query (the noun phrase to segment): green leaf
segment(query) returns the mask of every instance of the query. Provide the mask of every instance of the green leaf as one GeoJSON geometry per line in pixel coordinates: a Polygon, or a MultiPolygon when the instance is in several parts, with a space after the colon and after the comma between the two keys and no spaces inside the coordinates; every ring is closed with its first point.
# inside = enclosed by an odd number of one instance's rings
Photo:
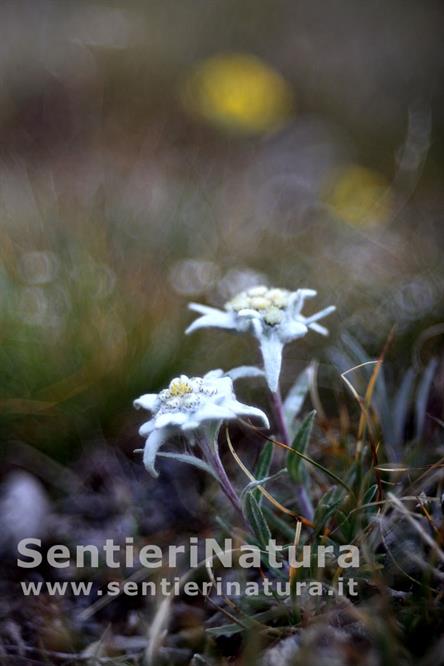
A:
{"type": "Polygon", "coordinates": [[[342,534],[347,543],[351,543],[353,539],[354,534],[353,533],[353,525],[350,519],[350,517],[343,512],[337,509],[336,516],[338,525],[338,529],[342,534]]]}
{"type": "MultiPolygon", "coordinates": [[[[362,460],[366,458],[363,454],[358,460],[353,460],[349,466],[347,472],[345,473],[345,477],[344,481],[351,487],[356,487],[359,492],[360,482],[363,474],[362,465],[363,467],[362,460]]],[[[364,445],[363,450],[368,451],[364,445]]]]}
{"type": "MultiPolygon", "coordinates": [[[[264,479],[268,474],[271,465],[273,453],[273,446],[271,442],[267,441],[263,447],[260,453],[257,464],[254,471],[254,475],[256,479],[264,479]]],[[[258,503],[261,504],[263,496],[259,489],[254,492],[254,495],[258,503]]]]}
{"type": "Polygon", "coordinates": [[[322,472],[334,480],[346,489],[351,495],[355,496],[355,494],[350,486],[343,480],[333,472],[322,465],[307,455],[301,453],[294,449],[289,450],[289,455],[295,455],[308,462],[314,466],[322,472]]]}
{"type": "Polygon", "coordinates": [[[372,504],[376,498],[378,490],[378,484],[373,484],[369,487],[368,487],[363,497],[362,504],[366,509],[366,513],[369,517],[373,514],[377,512],[379,506],[375,505],[371,506],[365,506],[372,504]]]}
{"type": "Polygon", "coordinates": [[[366,491],[364,494],[362,504],[367,504],[373,502],[374,499],[377,493],[378,488],[378,484],[372,484],[366,491]]]}
{"type": "Polygon", "coordinates": [[[244,631],[245,631],[246,627],[241,624],[231,623],[233,624],[228,624],[220,626],[212,627],[206,629],[206,632],[210,635],[214,637],[226,636],[227,637],[233,636],[244,631]]]}
{"type": "MultiPolygon", "coordinates": [[[[271,623],[279,619],[288,615],[288,609],[282,605],[278,607],[275,606],[267,610],[254,614],[249,617],[244,617],[242,622],[234,623],[230,623],[225,625],[207,628],[206,632],[213,637],[226,636],[232,636],[247,630],[251,631],[252,629],[265,630],[269,627],[271,623]]],[[[248,601],[252,602],[254,598],[252,596],[248,601]]],[[[260,604],[263,605],[263,600],[260,604]]]]}
{"type": "Polygon", "coordinates": [[[319,534],[324,528],[328,521],[336,512],[341,503],[344,498],[343,491],[335,486],[333,486],[322,496],[316,508],[314,519],[313,521],[316,527],[315,530],[315,535],[319,534]]]}
{"type": "Polygon", "coordinates": [[[261,508],[251,491],[245,496],[244,509],[245,516],[251,527],[261,547],[265,547],[271,539],[271,533],[261,508]]]}
{"type": "Polygon", "coordinates": [[[263,486],[270,481],[277,478],[283,474],[287,474],[287,468],[283,468],[274,474],[269,476],[262,479],[257,479],[247,484],[242,490],[240,498],[243,503],[245,497],[247,493],[252,492],[260,506],[260,503],[256,496],[256,493],[259,492],[260,498],[264,497],[260,490],[257,490],[258,486],[263,486]]]}
{"type": "MultiPolygon", "coordinates": [[[[300,454],[305,454],[310,438],[316,414],[316,410],[312,410],[304,419],[294,438],[292,445],[292,449],[300,454]]],[[[291,478],[298,483],[302,482],[301,466],[302,458],[289,452],[287,458],[287,468],[291,478]]]]}
{"type": "Polygon", "coordinates": [[[320,499],[317,505],[315,515],[320,520],[324,515],[327,512],[333,507],[337,506],[338,502],[342,500],[341,492],[336,485],[328,489],[320,499]]]}
{"type": "Polygon", "coordinates": [[[286,538],[293,541],[295,531],[293,526],[295,525],[291,526],[275,514],[268,506],[264,505],[263,510],[265,516],[269,525],[273,527],[274,531],[278,531],[286,538]]]}

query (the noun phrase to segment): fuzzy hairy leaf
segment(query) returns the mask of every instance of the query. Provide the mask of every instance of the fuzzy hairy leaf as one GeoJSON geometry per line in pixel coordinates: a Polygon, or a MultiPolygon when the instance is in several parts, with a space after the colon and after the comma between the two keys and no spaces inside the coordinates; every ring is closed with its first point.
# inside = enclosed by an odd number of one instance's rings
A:
{"type": "Polygon", "coordinates": [[[231,623],[231,624],[222,625],[220,626],[207,628],[207,632],[210,636],[217,637],[223,636],[228,637],[233,636],[244,631],[245,631],[246,627],[240,624],[231,623]]]}
{"type": "MultiPolygon", "coordinates": [[[[256,479],[262,479],[266,478],[269,472],[271,465],[273,453],[273,446],[271,442],[267,441],[263,447],[261,451],[254,471],[254,475],[256,479]]],[[[260,506],[263,496],[260,490],[255,490],[254,495],[260,506]]]]}
{"type": "MultiPolygon", "coordinates": [[[[316,415],[316,410],[312,410],[304,419],[294,438],[292,445],[292,449],[300,454],[305,454],[307,449],[316,415]]],[[[287,460],[287,468],[291,478],[296,482],[300,483],[302,479],[301,469],[302,465],[302,458],[293,454],[288,453],[287,460]]]]}
{"type": "Polygon", "coordinates": [[[343,491],[336,486],[333,486],[322,496],[316,508],[314,519],[313,521],[316,527],[315,530],[315,535],[320,533],[324,528],[330,518],[334,515],[344,498],[343,491]]]}
{"type": "Polygon", "coordinates": [[[244,507],[245,516],[249,523],[260,545],[265,547],[271,538],[271,533],[268,524],[260,506],[251,491],[245,496],[244,507]]]}
{"type": "Polygon", "coordinates": [[[158,456],[175,460],[181,462],[189,464],[199,469],[208,473],[212,476],[217,479],[216,475],[212,468],[205,462],[199,458],[195,456],[184,454],[164,452],[158,452],[157,455],[158,456]]]}
{"type": "Polygon", "coordinates": [[[258,503],[260,506],[260,503],[256,495],[258,492],[261,500],[263,497],[263,493],[260,491],[259,486],[263,486],[270,481],[275,479],[287,472],[287,468],[283,468],[275,473],[266,477],[261,479],[257,479],[253,480],[246,485],[243,489],[240,498],[242,502],[248,493],[253,492],[254,497],[255,496],[258,503]]]}

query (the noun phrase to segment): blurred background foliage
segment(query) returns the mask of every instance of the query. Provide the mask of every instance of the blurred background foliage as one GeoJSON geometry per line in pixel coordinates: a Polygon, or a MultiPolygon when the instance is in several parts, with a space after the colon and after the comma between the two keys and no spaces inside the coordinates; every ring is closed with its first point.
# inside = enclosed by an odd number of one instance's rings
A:
{"type": "MultiPolygon", "coordinates": [[[[394,325],[395,337],[387,361],[389,378],[401,377],[412,364],[424,369],[442,342],[444,267],[442,256],[443,95],[442,3],[394,0],[361,3],[345,0],[323,3],[294,0],[102,2],[40,1],[1,4],[0,77],[0,426],[5,444],[24,441],[65,461],[93,440],[108,439],[131,451],[138,444],[136,419],[130,403],[141,392],[154,391],[177,372],[198,373],[213,367],[256,361],[249,342],[211,331],[184,338],[189,299],[222,304],[237,290],[264,280],[286,288],[311,287],[318,289],[317,309],[334,302],[338,313],[328,321],[332,332],[329,345],[340,351],[344,331],[355,337],[370,356],[379,353],[394,325]]],[[[343,387],[324,340],[313,337],[289,349],[288,384],[314,354],[321,359],[320,385],[327,403],[343,387]]]]}

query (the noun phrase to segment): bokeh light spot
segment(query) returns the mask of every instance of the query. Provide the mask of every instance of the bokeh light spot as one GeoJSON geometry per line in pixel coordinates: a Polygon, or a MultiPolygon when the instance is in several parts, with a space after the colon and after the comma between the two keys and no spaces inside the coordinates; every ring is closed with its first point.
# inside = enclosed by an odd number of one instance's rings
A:
{"type": "Polygon", "coordinates": [[[221,54],[198,64],[185,82],[182,98],[186,109],[194,115],[200,117],[213,124],[248,133],[260,133],[273,130],[287,122],[292,115],[293,107],[293,97],[291,89],[283,77],[271,67],[256,57],[245,54],[221,54]]]}
{"type": "Polygon", "coordinates": [[[350,224],[358,226],[371,226],[385,222],[389,217],[393,202],[393,197],[390,189],[390,185],[386,178],[380,173],[358,165],[351,165],[335,173],[326,189],[326,201],[338,217],[350,224]]]}

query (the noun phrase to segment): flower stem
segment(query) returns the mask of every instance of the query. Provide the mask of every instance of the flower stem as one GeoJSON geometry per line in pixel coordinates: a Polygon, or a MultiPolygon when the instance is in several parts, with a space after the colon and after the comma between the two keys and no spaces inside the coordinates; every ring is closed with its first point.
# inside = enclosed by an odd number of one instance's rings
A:
{"type": "Polygon", "coordinates": [[[237,494],[229,479],[221,460],[216,441],[212,447],[205,438],[201,443],[201,448],[208,463],[212,467],[216,473],[221,487],[226,496],[237,512],[241,516],[243,521],[245,521],[240,502],[237,494]]]}
{"type": "MultiPolygon", "coordinates": [[[[276,422],[278,427],[280,436],[284,444],[291,446],[290,436],[285,417],[280,389],[278,388],[276,392],[271,393],[272,400],[276,422]]],[[[299,508],[304,517],[311,521],[314,515],[313,505],[305,487],[301,482],[295,486],[296,500],[299,508]]]]}
{"type": "Polygon", "coordinates": [[[280,391],[279,388],[276,392],[271,393],[275,417],[279,429],[279,433],[284,443],[289,446],[291,445],[289,432],[285,418],[283,405],[280,391]]]}
{"type": "Polygon", "coordinates": [[[238,513],[239,512],[242,516],[243,519],[243,514],[239,498],[230,481],[220,458],[218,451],[217,451],[214,457],[214,462],[217,473],[219,477],[221,486],[227,497],[230,501],[238,513]]]}

